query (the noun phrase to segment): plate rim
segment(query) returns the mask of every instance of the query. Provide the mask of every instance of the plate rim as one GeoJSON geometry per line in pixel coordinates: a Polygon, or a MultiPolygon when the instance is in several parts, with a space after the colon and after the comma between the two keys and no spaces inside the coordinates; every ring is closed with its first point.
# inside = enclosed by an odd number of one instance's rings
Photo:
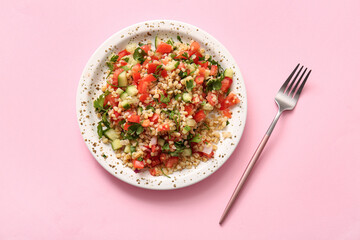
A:
{"type": "MultiPolygon", "coordinates": [[[[124,182],[137,187],[145,189],[156,190],[172,190],[184,188],[200,182],[213,174],[221,168],[228,160],[230,158],[237,147],[241,140],[245,129],[247,118],[247,93],[244,79],[241,71],[234,58],[228,49],[219,41],[213,36],[207,32],[200,28],[191,24],[176,20],[172,20],[166,19],[167,20],[160,19],[162,20],[149,20],[136,23],[119,30],[104,40],[96,49],[90,57],[87,62],[81,74],[78,85],[76,93],[76,110],[77,120],[79,127],[80,132],[83,139],[88,149],[97,162],[108,172],[113,176],[118,179],[124,182]],[[175,23],[179,25],[183,25],[191,29],[197,29],[209,38],[209,40],[218,44],[224,49],[221,53],[226,55],[230,62],[234,64],[239,80],[243,89],[243,93],[241,94],[243,99],[241,107],[243,111],[244,118],[241,127],[240,135],[234,143],[235,146],[230,150],[230,153],[224,161],[220,162],[214,170],[190,182],[188,182],[177,187],[170,187],[172,186],[158,188],[150,185],[142,185],[132,182],[124,177],[121,178],[120,175],[114,173],[110,170],[109,165],[97,158],[94,153],[91,149],[88,142],[85,140],[85,136],[81,133],[82,129],[79,118],[81,118],[80,113],[81,102],[80,100],[81,92],[81,88],[82,78],[85,76],[86,72],[94,58],[98,55],[99,51],[105,46],[107,46],[110,41],[115,38],[122,33],[127,33],[130,29],[147,24],[152,24],[159,23],[164,22],[168,24],[175,23]]],[[[181,30],[177,30],[182,34],[187,35],[191,35],[181,30]]],[[[161,28],[157,29],[161,31],[161,28]]]]}

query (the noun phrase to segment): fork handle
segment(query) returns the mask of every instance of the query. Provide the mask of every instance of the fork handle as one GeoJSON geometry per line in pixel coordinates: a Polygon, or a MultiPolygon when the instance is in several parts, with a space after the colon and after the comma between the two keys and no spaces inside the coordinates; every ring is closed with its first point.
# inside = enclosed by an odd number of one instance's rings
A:
{"type": "Polygon", "coordinates": [[[256,163],[260,156],[272,132],[282,112],[278,111],[276,116],[275,117],[266,133],[262,139],[256,150],[253,155],[244,172],[235,189],[227,205],[219,222],[219,224],[221,224],[227,215],[229,211],[237,197],[239,193],[246,181],[256,163]]]}

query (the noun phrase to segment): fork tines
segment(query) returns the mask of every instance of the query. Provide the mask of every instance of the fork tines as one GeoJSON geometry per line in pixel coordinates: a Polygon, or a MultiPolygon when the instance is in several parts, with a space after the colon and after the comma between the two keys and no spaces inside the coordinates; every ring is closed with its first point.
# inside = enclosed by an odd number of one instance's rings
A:
{"type": "Polygon", "coordinates": [[[300,86],[301,87],[298,87],[302,79],[306,73],[307,72],[307,68],[303,71],[304,66],[300,66],[302,67],[297,71],[297,70],[300,65],[301,64],[298,64],[288,78],[284,83],[280,89],[279,92],[283,92],[291,97],[295,97],[297,99],[299,96],[311,72],[311,70],[309,70],[305,78],[302,82],[300,86]],[[299,79],[297,81],[297,79],[300,74],[301,72],[301,75],[299,79]],[[294,78],[293,77],[296,72],[296,74],[294,78]],[[292,78],[292,80],[290,84],[289,83],[292,78]],[[296,81],[296,83],[294,87],[293,86],[296,81]]]}

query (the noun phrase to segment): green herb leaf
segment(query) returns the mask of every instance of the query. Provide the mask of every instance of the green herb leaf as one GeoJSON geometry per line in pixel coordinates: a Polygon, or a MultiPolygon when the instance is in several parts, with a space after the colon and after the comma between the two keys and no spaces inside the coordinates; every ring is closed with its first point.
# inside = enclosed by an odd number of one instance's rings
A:
{"type": "Polygon", "coordinates": [[[207,87],[206,85],[206,90],[209,91],[216,90],[220,90],[221,88],[221,79],[213,79],[215,80],[211,80],[206,83],[207,87]]]}
{"type": "Polygon", "coordinates": [[[177,94],[175,97],[175,100],[181,100],[182,99],[181,94],[177,94]]]}
{"type": "Polygon", "coordinates": [[[184,128],[185,131],[188,132],[191,130],[191,127],[186,125],[184,128]]]}
{"type": "Polygon", "coordinates": [[[129,57],[124,57],[122,60],[128,63],[129,61],[129,57]]]}
{"type": "Polygon", "coordinates": [[[172,38],[168,39],[166,43],[172,45],[173,47],[174,43],[174,42],[172,38]]]}
{"type": "Polygon", "coordinates": [[[136,151],[136,147],[134,146],[130,146],[130,152],[132,153],[136,151]]]}
{"type": "Polygon", "coordinates": [[[111,73],[114,69],[114,67],[113,63],[109,62],[106,62],[106,64],[109,68],[111,73]]]}
{"type": "Polygon", "coordinates": [[[110,59],[110,61],[115,63],[118,59],[120,57],[117,55],[113,55],[110,59]]]}
{"type": "Polygon", "coordinates": [[[136,160],[140,161],[143,161],[143,157],[140,157],[136,160]]]}
{"type": "Polygon", "coordinates": [[[151,109],[154,113],[155,112],[155,108],[149,105],[146,107],[146,111],[147,110],[151,109]]]}
{"type": "Polygon", "coordinates": [[[163,168],[161,168],[161,171],[163,175],[169,178],[171,178],[171,177],[165,174],[163,170],[163,168]]]}
{"type": "Polygon", "coordinates": [[[142,126],[141,125],[137,128],[136,133],[136,134],[140,135],[143,131],[144,130],[142,126]]]}
{"type": "Polygon", "coordinates": [[[133,57],[134,59],[140,61],[142,64],[145,60],[146,52],[142,49],[139,47],[140,48],[136,48],[134,52],[133,57]]]}
{"type": "Polygon", "coordinates": [[[97,132],[99,136],[99,138],[102,138],[103,134],[103,130],[102,123],[101,121],[99,122],[98,123],[97,128],[97,132]]]}
{"type": "Polygon", "coordinates": [[[196,134],[190,141],[190,142],[194,142],[197,143],[201,142],[201,136],[198,134],[196,134]]]}
{"type": "Polygon", "coordinates": [[[170,150],[169,145],[168,141],[167,143],[166,141],[162,147],[162,150],[165,151],[166,151],[170,150]]]}
{"type": "Polygon", "coordinates": [[[127,66],[122,66],[119,68],[121,68],[125,71],[127,71],[131,69],[127,66]]]}
{"type": "Polygon", "coordinates": [[[181,61],[176,61],[175,66],[174,64],[175,69],[179,66],[180,62],[181,61]]]}
{"type": "Polygon", "coordinates": [[[191,78],[191,80],[186,81],[186,87],[189,91],[193,90],[191,89],[194,88],[194,82],[191,78]]]}
{"type": "MultiPolygon", "coordinates": [[[[176,56],[176,54],[175,53],[171,53],[170,56],[173,60],[176,56]]],[[[174,50],[175,50],[175,49],[174,48],[174,50]]]]}
{"type": "Polygon", "coordinates": [[[165,103],[169,103],[170,101],[170,100],[169,96],[166,97],[162,94],[161,93],[160,102],[165,103]]]}
{"type": "Polygon", "coordinates": [[[178,75],[179,75],[181,79],[182,79],[188,76],[187,72],[186,71],[182,72],[184,71],[180,71],[178,75]]]}
{"type": "Polygon", "coordinates": [[[182,43],[183,43],[181,38],[178,34],[177,39],[182,43]]]}
{"type": "Polygon", "coordinates": [[[226,126],[229,125],[229,121],[227,121],[226,124],[226,126]]]}
{"type": "Polygon", "coordinates": [[[103,111],[107,111],[104,108],[104,101],[105,97],[110,93],[108,92],[106,92],[102,94],[94,101],[93,105],[96,110],[100,112],[103,111]]]}
{"type": "Polygon", "coordinates": [[[189,56],[187,52],[185,52],[181,55],[184,56],[187,60],[189,57],[189,56]]]}

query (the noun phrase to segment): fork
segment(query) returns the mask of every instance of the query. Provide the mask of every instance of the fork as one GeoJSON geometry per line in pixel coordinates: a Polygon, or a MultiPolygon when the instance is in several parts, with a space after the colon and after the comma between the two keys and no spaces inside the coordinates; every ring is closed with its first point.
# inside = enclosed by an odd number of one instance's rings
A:
{"type": "Polygon", "coordinates": [[[271,124],[252,157],[245,170],[232,195],[220,219],[219,224],[222,224],[239,193],[260,156],[272,132],[282,113],[287,110],[293,110],[297,103],[302,90],[312,70],[309,71],[303,81],[302,80],[307,71],[307,67],[303,72],[303,66],[297,71],[300,64],[298,64],[287,79],[283,84],[276,95],[275,100],[278,106],[278,111],[274,119],[271,124]],[[300,74],[301,72],[301,77],[297,80],[300,74]],[[296,72],[295,78],[293,77],[296,72]],[[300,82],[302,84],[299,86],[300,82]]]}

